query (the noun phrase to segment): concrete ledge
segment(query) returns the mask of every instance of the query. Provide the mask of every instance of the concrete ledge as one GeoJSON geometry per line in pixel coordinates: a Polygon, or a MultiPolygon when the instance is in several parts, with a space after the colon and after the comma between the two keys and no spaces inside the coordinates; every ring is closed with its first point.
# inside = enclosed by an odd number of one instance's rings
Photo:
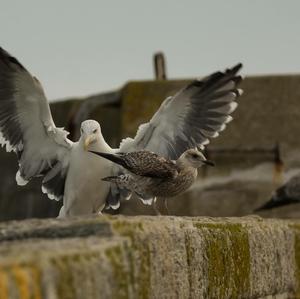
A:
{"type": "Polygon", "coordinates": [[[62,298],[180,298],[297,298],[300,294],[298,286],[300,279],[300,221],[267,220],[257,217],[229,218],[218,218],[144,217],[119,217],[96,217],[85,219],[76,218],[69,220],[36,220],[2,223],[0,227],[0,298],[32,298],[36,299],[43,298],[51,299],[62,298]]]}

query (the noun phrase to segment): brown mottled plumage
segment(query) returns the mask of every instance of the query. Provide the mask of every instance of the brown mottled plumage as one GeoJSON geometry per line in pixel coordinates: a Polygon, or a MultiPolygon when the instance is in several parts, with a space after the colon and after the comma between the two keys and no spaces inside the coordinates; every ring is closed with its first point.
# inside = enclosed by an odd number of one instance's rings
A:
{"type": "Polygon", "coordinates": [[[154,153],[147,151],[141,151],[126,153],[112,154],[92,152],[125,167],[128,171],[121,175],[103,178],[103,180],[110,182],[114,182],[122,188],[125,188],[137,194],[143,202],[151,203],[154,198],[158,197],[162,197],[166,198],[173,197],[183,192],[189,188],[197,178],[197,168],[202,166],[204,164],[212,165],[213,163],[207,160],[202,153],[195,149],[189,149],[182,154],[178,160],[174,161],[161,157],[154,153]]]}
{"type": "Polygon", "coordinates": [[[119,153],[115,154],[105,153],[92,152],[110,160],[122,166],[133,173],[137,175],[149,177],[163,177],[161,178],[173,177],[177,175],[177,172],[174,161],[167,159],[149,151],[141,150],[141,151],[126,153],[119,153]]]}

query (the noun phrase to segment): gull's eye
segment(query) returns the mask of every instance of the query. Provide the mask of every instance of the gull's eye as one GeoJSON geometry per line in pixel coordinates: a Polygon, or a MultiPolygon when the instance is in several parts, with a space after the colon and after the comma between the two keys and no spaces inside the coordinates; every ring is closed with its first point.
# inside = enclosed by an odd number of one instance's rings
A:
{"type": "Polygon", "coordinates": [[[93,132],[94,135],[97,131],[97,129],[94,129],[93,132]]]}
{"type": "Polygon", "coordinates": [[[195,159],[199,158],[198,157],[198,155],[196,154],[192,154],[192,157],[195,159]]]}

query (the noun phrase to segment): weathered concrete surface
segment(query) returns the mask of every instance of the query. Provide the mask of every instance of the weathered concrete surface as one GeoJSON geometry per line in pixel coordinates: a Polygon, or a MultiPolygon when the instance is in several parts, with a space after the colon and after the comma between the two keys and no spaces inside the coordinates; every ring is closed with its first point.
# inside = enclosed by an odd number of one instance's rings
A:
{"type": "Polygon", "coordinates": [[[258,217],[226,218],[138,217],[109,216],[84,219],[58,220],[33,220],[3,223],[0,227],[0,299],[21,298],[71,299],[124,298],[284,298],[299,298],[300,266],[300,221],[264,220],[258,217]]]}

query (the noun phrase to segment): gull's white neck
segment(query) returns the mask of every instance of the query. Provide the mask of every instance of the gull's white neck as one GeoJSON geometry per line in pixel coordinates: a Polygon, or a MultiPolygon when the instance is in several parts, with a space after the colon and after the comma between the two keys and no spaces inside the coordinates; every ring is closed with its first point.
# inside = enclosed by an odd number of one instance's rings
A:
{"type": "MultiPolygon", "coordinates": [[[[106,151],[111,152],[112,150],[111,148],[107,143],[104,138],[102,134],[98,134],[100,135],[98,136],[97,140],[94,145],[98,147],[96,148],[103,151],[106,151]]],[[[93,144],[92,145],[93,147],[93,144]]]]}

